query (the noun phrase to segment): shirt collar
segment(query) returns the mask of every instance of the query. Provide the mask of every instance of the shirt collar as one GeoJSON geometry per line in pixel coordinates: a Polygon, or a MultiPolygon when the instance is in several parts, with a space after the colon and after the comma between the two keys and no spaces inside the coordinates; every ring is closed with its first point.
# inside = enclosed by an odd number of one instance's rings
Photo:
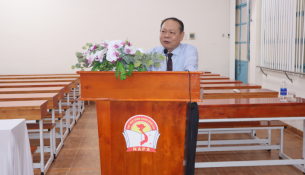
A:
{"type": "MultiPolygon", "coordinates": [[[[181,46],[181,42],[178,47],[174,49],[171,53],[174,55],[179,55],[180,54],[181,46]]],[[[165,49],[163,46],[163,51],[165,49]]]]}

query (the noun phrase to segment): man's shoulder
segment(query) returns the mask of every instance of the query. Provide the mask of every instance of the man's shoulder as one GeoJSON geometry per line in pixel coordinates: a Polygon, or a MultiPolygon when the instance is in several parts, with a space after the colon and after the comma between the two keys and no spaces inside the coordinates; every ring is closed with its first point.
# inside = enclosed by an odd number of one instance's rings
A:
{"type": "Polygon", "coordinates": [[[162,53],[164,49],[163,46],[157,46],[159,47],[155,47],[147,51],[146,53],[150,53],[155,52],[162,53]]]}
{"type": "Polygon", "coordinates": [[[196,50],[197,52],[197,48],[194,46],[190,44],[186,44],[185,42],[185,44],[181,43],[180,45],[183,49],[190,50],[196,50]]]}

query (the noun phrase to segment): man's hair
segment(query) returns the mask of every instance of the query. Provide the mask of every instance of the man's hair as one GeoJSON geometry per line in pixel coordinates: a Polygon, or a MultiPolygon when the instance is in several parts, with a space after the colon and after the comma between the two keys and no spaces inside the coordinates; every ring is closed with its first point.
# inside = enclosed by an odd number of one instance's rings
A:
{"type": "Polygon", "coordinates": [[[162,21],[160,28],[162,28],[163,23],[168,20],[173,20],[179,23],[179,29],[181,34],[184,30],[184,25],[182,21],[174,17],[169,17],[171,18],[167,18],[162,21]]]}

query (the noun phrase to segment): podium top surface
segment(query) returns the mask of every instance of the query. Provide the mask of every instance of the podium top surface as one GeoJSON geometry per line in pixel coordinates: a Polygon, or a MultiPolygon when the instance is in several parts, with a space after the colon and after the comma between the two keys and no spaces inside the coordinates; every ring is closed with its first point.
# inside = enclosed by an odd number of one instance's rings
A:
{"type": "MultiPolygon", "coordinates": [[[[148,71],[140,72],[134,71],[132,74],[132,75],[137,74],[190,74],[188,73],[193,74],[198,74],[200,75],[204,73],[201,71],[189,71],[191,72],[185,71],[148,71]]],[[[81,74],[79,75],[86,74],[113,74],[116,72],[114,71],[77,71],[77,74],[81,74]]]]}
{"type": "Polygon", "coordinates": [[[200,75],[203,72],[191,72],[181,71],[177,72],[161,71],[133,72],[131,77],[127,76],[127,80],[118,80],[115,78],[114,71],[78,71],[81,79],[81,92],[82,96],[80,100],[99,101],[97,100],[108,101],[183,101],[187,102],[190,101],[190,96],[192,102],[200,102],[200,75]]]}

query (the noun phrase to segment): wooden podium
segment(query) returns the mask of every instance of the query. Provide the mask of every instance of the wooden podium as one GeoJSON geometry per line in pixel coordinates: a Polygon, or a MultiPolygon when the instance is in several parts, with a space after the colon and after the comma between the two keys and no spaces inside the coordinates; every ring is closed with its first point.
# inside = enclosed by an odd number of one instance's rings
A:
{"type": "Polygon", "coordinates": [[[123,81],[115,79],[114,72],[101,72],[79,71],[81,82],[81,100],[96,101],[100,156],[101,170],[101,174],[106,175],[179,175],[186,174],[187,154],[187,148],[189,120],[189,110],[190,92],[192,102],[200,102],[200,76],[201,72],[169,72],[134,72],[132,76],[123,81]],[[161,134],[157,137],[155,134],[157,133],[161,134]]]}

